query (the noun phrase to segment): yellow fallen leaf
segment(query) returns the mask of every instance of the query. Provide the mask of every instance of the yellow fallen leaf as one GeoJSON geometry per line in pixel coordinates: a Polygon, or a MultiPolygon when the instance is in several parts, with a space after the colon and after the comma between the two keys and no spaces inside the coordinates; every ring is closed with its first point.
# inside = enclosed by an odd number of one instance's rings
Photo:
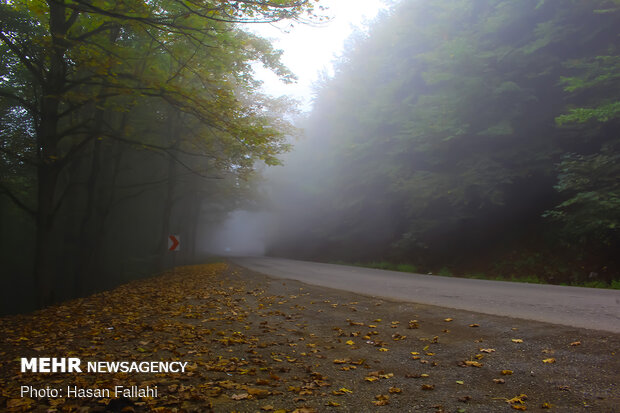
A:
{"type": "Polygon", "coordinates": [[[251,395],[257,398],[261,399],[266,397],[272,394],[268,391],[263,389],[255,388],[247,388],[246,391],[251,395]]]}
{"type": "Polygon", "coordinates": [[[548,358],[546,359],[542,359],[543,363],[550,364],[551,364],[556,362],[555,358],[548,358]]]}
{"type": "Polygon", "coordinates": [[[421,389],[424,390],[434,390],[435,386],[431,384],[425,384],[421,386],[421,389]]]}
{"type": "Polygon", "coordinates": [[[495,352],[495,349],[491,348],[484,349],[482,348],[479,350],[484,353],[490,353],[495,352]]]}
{"type": "Polygon", "coordinates": [[[517,343],[521,343],[524,341],[521,339],[511,339],[512,342],[517,343]]]}
{"type": "Polygon", "coordinates": [[[364,378],[366,379],[365,380],[369,382],[373,382],[378,380],[378,378],[377,377],[369,376],[364,378]]]}
{"type": "Polygon", "coordinates": [[[512,408],[516,410],[522,411],[526,411],[527,409],[528,408],[524,405],[511,405],[512,408]]]}
{"type": "Polygon", "coordinates": [[[543,404],[542,402],[541,408],[544,409],[549,409],[553,407],[553,405],[551,403],[545,402],[543,404]]]}
{"type": "Polygon", "coordinates": [[[412,352],[409,354],[414,355],[418,355],[421,353],[417,352],[412,352]]]}
{"type": "Polygon", "coordinates": [[[512,375],[513,373],[513,371],[511,370],[502,370],[501,373],[503,375],[512,375]]]}
{"type": "Polygon", "coordinates": [[[521,394],[511,399],[507,399],[506,402],[510,404],[524,404],[524,400],[528,399],[526,394],[521,394]]]}
{"type": "Polygon", "coordinates": [[[333,401],[329,401],[325,404],[328,406],[336,407],[340,406],[340,403],[338,403],[333,401]]]}
{"type": "Polygon", "coordinates": [[[477,327],[480,327],[480,325],[478,324],[471,324],[468,326],[473,328],[477,327]]]}
{"type": "Polygon", "coordinates": [[[344,393],[352,393],[354,392],[348,389],[343,387],[344,388],[341,388],[338,390],[344,393]]]}
{"type": "Polygon", "coordinates": [[[467,366],[478,367],[482,367],[483,365],[482,363],[475,361],[471,361],[467,360],[463,363],[467,366]]]}
{"type": "Polygon", "coordinates": [[[444,320],[445,322],[449,322],[453,321],[453,318],[445,318],[444,320]]]}
{"type": "Polygon", "coordinates": [[[377,400],[373,400],[372,403],[377,406],[383,406],[389,404],[389,396],[387,395],[376,395],[375,398],[377,400]]]}
{"type": "Polygon", "coordinates": [[[571,341],[570,346],[577,346],[581,345],[581,342],[579,341],[574,341],[576,342],[572,342],[571,341]]]}
{"type": "Polygon", "coordinates": [[[383,347],[379,349],[379,351],[384,352],[386,352],[390,350],[387,348],[383,348],[383,347]]]}
{"type": "Polygon", "coordinates": [[[464,385],[464,381],[460,380],[458,380],[457,379],[456,384],[463,385],[464,385]]]}
{"type": "Polygon", "coordinates": [[[393,394],[398,393],[402,393],[402,389],[400,388],[394,387],[390,387],[388,391],[388,392],[393,394]]]}
{"type": "Polygon", "coordinates": [[[348,340],[347,342],[346,340],[346,344],[349,345],[354,345],[354,342],[352,340],[348,340]]]}

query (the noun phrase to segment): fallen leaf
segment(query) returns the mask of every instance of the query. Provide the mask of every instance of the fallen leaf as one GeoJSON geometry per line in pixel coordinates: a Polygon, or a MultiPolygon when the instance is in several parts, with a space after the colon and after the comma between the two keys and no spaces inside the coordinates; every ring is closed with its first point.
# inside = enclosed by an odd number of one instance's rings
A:
{"type": "Polygon", "coordinates": [[[444,321],[446,322],[450,322],[454,320],[451,318],[445,318],[444,321]]]}
{"type": "Polygon", "coordinates": [[[231,399],[236,400],[243,400],[249,398],[249,394],[247,393],[242,393],[240,394],[233,394],[231,397],[231,399]]]}
{"type": "Polygon", "coordinates": [[[521,339],[511,339],[512,342],[517,343],[523,343],[523,340],[521,339]]]}
{"type": "Polygon", "coordinates": [[[513,373],[513,371],[511,370],[502,370],[501,373],[503,375],[512,375],[513,373]]]}
{"type": "Polygon", "coordinates": [[[572,342],[571,341],[570,346],[577,346],[581,345],[581,342],[579,341],[574,341],[576,342],[572,342]]]}
{"type": "Polygon", "coordinates": [[[319,412],[315,409],[310,407],[301,407],[303,408],[298,408],[293,411],[292,413],[317,413],[319,412]]]}
{"type": "Polygon", "coordinates": [[[388,392],[393,394],[398,393],[402,393],[402,389],[400,388],[394,387],[390,387],[388,390],[388,392]]]}
{"type": "Polygon", "coordinates": [[[551,403],[545,402],[543,404],[542,402],[541,408],[544,409],[549,409],[553,407],[553,405],[551,403]]]}
{"type": "Polygon", "coordinates": [[[429,390],[434,390],[435,386],[431,384],[425,384],[421,386],[421,389],[424,390],[431,391],[429,390]]]}
{"type": "Polygon", "coordinates": [[[464,385],[464,381],[460,380],[458,380],[457,379],[456,384],[463,385],[464,385]]]}
{"type": "Polygon", "coordinates": [[[526,394],[521,394],[511,399],[507,399],[506,402],[510,404],[524,404],[524,400],[528,399],[526,394]]]}
{"type": "Polygon", "coordinates": [[[495,349],[491,348],[486,348],[488,349],[480,349],[480,351],[486,353],[490,353],[495,352],[495,349]]]}
{"type": "Polygon", "coordinates": [[[270,392],[266,390],[262,389],[254,388],[247,388],[246,390],[250,395],[260,399],[264,398],[270,395],[270,392]]]}
{"type": "Polygon", "coordinates": [[[375,398],[377,400],[372,401],[373,404],[377,406],[383,406],[389,404],[389,395],[376,395],[375,398]]]}
{"type": "Polygon", "coordinates": [[[549,364],[552,364],[556,362],[555,358],[547,358],[547,359],[542,359],[543,363],[549,364]]]}
{"type": "Polygon", "coordinates": [[[500,378],[497,378],[493,379],[493,382],[497,384],[504,384],[505,382],[505,380],[500,378]]]}
{"type": "Polygon", "coordinates": [[[480,327],[480,325],[478,324],[470,324],[469,327],[476,328],[476,327],[480,327]]]}
{"type": "Polygon", "coordinates": [[[354,345],[354,342],[352,340],[348,340],[347,342],[346,340],[346,344],[349,345],[354,345]]]}
{"type": "Polygon", "coordinates": [[[475,361],[466,360],[464,361],[459,362],[459,365],[463,367],[469,366],[472,367],[477,367],[479,368],[483,366],[483,364],[479,362],[475,361]]]}

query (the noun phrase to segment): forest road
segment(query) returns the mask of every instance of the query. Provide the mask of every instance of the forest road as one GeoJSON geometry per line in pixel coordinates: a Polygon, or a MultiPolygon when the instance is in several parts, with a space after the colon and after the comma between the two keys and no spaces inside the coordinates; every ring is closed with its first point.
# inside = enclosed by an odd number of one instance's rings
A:
{"type": "Polygon", "coordinates": [[[297,280],[309,284],[348,291],[365,295],[491,314],[539,321],[576,327],[620,333],[620,290],[614,290],[469,279],[407,273],[350,266],[309,262],[267,257],[235,257],[230,260],[248,269],[277,278],[297,280]]]}

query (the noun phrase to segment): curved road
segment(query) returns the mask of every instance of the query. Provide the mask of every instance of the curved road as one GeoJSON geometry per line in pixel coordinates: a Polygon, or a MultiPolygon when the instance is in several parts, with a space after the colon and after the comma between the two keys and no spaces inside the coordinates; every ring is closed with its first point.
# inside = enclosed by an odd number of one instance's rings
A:
{"type": "Polygon", "coordinates": [[[231,260],[248,269],[278,278],[291,279],[310,284],[348,291],[361,294],[490,314],[520,318],[584,328],[620,333],[620,290],[613,290],[468,279],[406,273],[358,267],[318,263],[266,257],[238,257],[231,260]]]}

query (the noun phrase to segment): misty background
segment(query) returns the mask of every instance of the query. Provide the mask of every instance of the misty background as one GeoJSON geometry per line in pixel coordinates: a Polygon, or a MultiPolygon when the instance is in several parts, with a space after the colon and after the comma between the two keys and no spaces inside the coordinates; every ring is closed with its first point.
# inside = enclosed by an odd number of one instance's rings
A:
{"type": "Polygon", "coordinates": [[[304,136],[284,158],[284,166],[272,168],[263,174],[263,201],[256,212],[236,213],[225,225],[236,229],[226,234],[230,250],[244,254],[246,242],[256,242],[255,253],[309,260],[353,263],[426,272],[542,282],[606,284],[618,279],[618,146],[619,108],[618,6],[615,2],[565,3],[546,1],[513,3],[504,1],[436,2],[402,1],[351,36],[335,66],[335,74],[316,83],[312,110],[296,124],[304,130],[304,136]]]}

